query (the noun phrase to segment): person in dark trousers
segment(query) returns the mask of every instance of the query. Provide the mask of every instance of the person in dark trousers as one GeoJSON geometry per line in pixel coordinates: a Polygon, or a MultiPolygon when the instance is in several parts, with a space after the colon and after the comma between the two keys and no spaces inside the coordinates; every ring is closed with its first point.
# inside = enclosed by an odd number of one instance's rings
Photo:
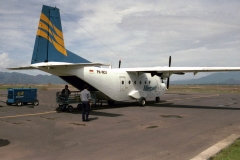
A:
{"type": "MultiPolygon", "coordinates": [[[[68,99],[70,94],[71,94],[71,92],[68,88],[68,85],[65,85],[65,87],[62,91],[60,96],[61,98],[64,102],[64,103],[68,103],[68,99]]],[[[60,109],[63,111],[66,109],[66,105],[61,105],[60,109]]]]}
{"type": "Polygon", "coordinates": [[[91,102],[91,95],[89,91],[88,90],[88,85],[84,85],[84,90],[81,91],[81,95],[82,107],[82,121],[89,121],[88,117],[89,117],[90,108],[91,102]]]}

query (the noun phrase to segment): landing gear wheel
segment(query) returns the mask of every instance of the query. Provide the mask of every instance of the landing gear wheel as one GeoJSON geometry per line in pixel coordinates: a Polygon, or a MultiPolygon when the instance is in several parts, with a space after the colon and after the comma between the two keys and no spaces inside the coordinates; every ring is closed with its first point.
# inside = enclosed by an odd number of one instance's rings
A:
{"type": "Polygon", "coordinates": [[[36,106],[39,105],[39,101],[37,100],[36,99],[33,103],[35,107],[36,106]]]}
{"type": "Polygon", "coordinates": [[[156,97],[156,102],[160,102],[160,97],[156,97]]]}
{"type": "Polygon", "coordinates": [[[146,99],[142,97],[138,100],[139,105],[141,106],[145,106],[146,102],[146,99]]]}
{"type": "Polygon", "coordinates": [[[18,106],[22,106],[22,102],[21,101],[17,101],[16,104],[18,106]]]}
{"type": "Polygon", "coordinates": [[[68,112],[73,112],[73,108],[70,104],[68,107],[68,112]]]}

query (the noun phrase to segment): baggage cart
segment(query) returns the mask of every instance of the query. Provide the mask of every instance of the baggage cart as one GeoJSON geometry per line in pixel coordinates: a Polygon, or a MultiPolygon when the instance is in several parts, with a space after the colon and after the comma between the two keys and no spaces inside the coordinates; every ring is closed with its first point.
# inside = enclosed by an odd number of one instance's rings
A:
{"type": "MultiPolygon", "coordinates": [[[[80,110],[82,109],[82,105],[80,96],[81,92],[82,91],[71,91],[71,94],[68,96],[62,95],[62,93],[61,92],[57,92],[56,95],[56,101],[58,104],[58,108],[56,109],[63,111],[68,110],[66,111],[72,112],[73,110],[73,106],[70,104],[77,104],[77,108],[80,110]]],[[[97,105],[96,104],[97,101],[95,92],[90,92],[91,94],[92,100],[91,100],[93,105],[97,105]]],[[[91,107],[90,105],[90,109],[91,111],[91,107]]]]}

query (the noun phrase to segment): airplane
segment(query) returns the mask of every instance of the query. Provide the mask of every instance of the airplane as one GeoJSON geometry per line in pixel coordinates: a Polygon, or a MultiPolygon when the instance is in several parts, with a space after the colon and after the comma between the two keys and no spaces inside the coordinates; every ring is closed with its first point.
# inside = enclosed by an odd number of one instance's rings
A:
{"type": "Polygon", "coordinates": [[[191,72],[195,75],[199,72],[211,72],[234,71],[240,71],[240,67],[171,67],[171,56],[169,59],[169,66],[165,67],[153,67],[131,68],[120,68],[121,60],[119,63],[119,68],[112,68],[109,63],[94,63],[66,49],[65,47],[61,23],[60,13],[58,8],[49,6],[43,5],[36,35],[35,43],[32,56],[31,65],[23,67],[7,68],[11,70],[36,69],[55,75],[59,77],[79,90],[83,89],[84,84],[88,84],[89,90],[95,92],[97,99],[102,100],[107,100],[109,105],[113,105],[115,101],[123,101],[136,100],[140,106],[144,106],[146,103],[146,99],[155,99],[157,103],[160,101],[160,97],[165,94],[166,91],[169,87],[169,79],[172,74],[185,75],[183,74],[191,72]],[[167,85],[162,81],[167,79],[167,85]]]}

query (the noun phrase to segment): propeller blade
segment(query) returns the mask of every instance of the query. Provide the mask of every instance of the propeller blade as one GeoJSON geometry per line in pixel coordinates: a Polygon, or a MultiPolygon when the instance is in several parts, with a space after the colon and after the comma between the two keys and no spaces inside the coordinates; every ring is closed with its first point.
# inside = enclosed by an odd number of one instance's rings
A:
{"type": "Polygon", "coordinates": [[[168,78],[167,81],[167,89],[169,89],[169,84],[170,78],[168,78]]]}
{"type": "Polygon", "coordinates": [[[169,58],[169,67],[171,67],[171,55],[169,58]]]}
{"type": "Polygon", "coordinates": [[[119,69],[121,66],[121,58],[119,61],[119,69]]]}
{"type": "MultiPolygon", "coordinates": [[[[169,89],[170,79],[170,75],[167,80],[167,89],[169,89]]],[[[169,56],[169,67],[171,67],[171,56],[169,56]]]]}

